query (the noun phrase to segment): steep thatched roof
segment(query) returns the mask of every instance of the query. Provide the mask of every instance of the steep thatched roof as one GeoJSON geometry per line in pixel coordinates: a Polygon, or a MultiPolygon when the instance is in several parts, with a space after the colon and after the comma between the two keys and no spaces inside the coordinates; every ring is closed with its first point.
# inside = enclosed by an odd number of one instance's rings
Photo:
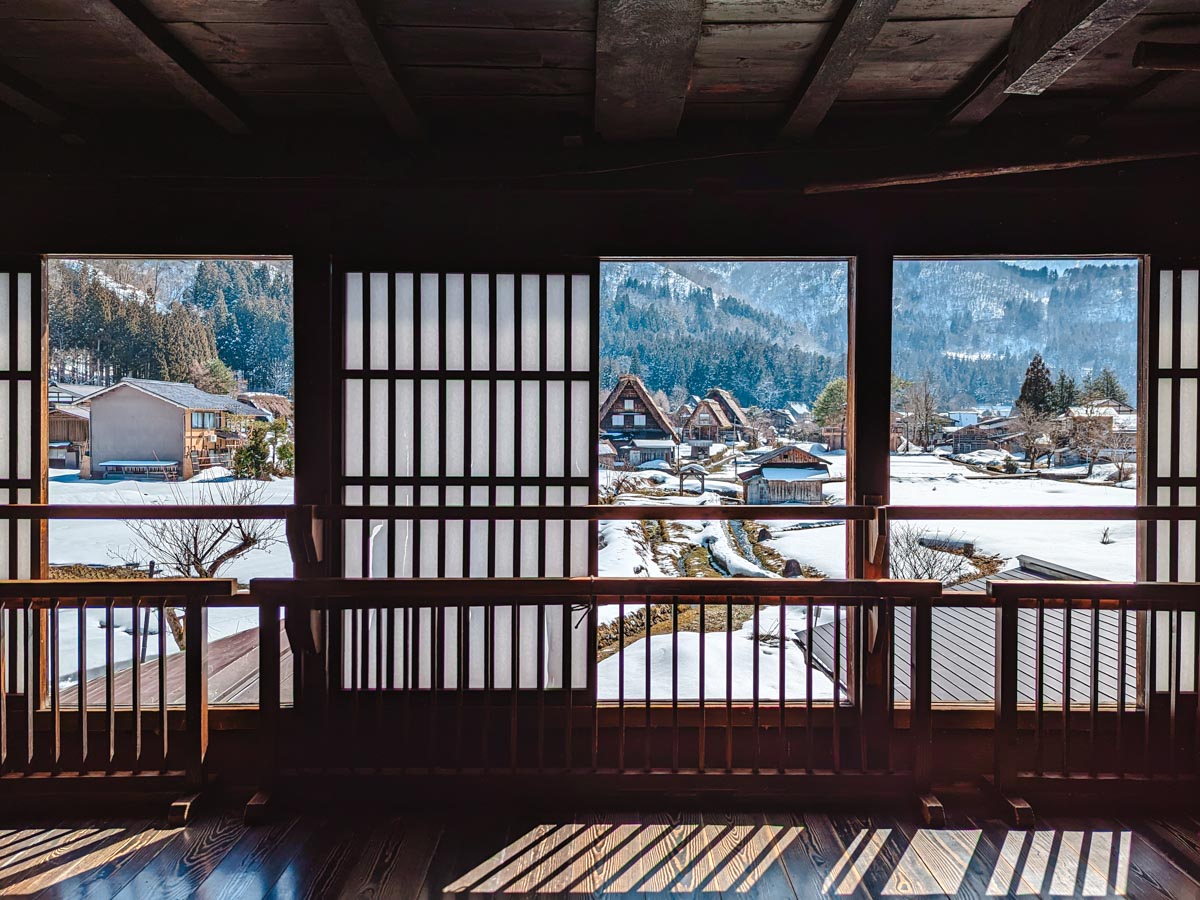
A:
{"type": "Polygon", "coordinates": [[[263,392],[246,392],[238,395],[239,401],[255,407],[263,411],[271,413],[274,418],[281,418],[290,419],[294,413],[291,401],[287,397],[278,394],[263,392]]]}
{"type": "Polygon", "coordinates": [[[648,416],[652,419],[659,429],[668,435],[678,444],[679,436],[675,428],[664,413],[650,396],[644,384],[638,375],[626,374],[619,376],[617,383],[602,405],[599,416],[601,422],[608,416],[614,404],[627,388],[631,388],[645,406],[648,416]]]}

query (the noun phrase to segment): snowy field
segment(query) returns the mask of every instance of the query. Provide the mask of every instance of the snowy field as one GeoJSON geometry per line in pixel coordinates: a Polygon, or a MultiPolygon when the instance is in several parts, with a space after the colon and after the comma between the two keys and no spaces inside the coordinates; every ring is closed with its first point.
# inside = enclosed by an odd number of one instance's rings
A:
{"type": "MultiPolygon", "coordinates": [[[[50,504],[70,505],[221,504],[222,484],[230,483],[227,470],[212,470],[188,482],[175,483],[80,479],[76,470],[52,470],[49,486],[50,504]]],[[[49,524],[50,566],[77,564],[112,566],[135,560],[144,565],[151,558],[122,520],[52,520],[49,524]]],[[[218,576],[235,578],[244,583],[254,577],[289,577],[293,571],[287,544],[279,543],[266,548],[257,548],[229,564],[218,576]]],[[[258,611],[252,608],[211,609],[209,613],[209,641],[214,640],[258,626],[258,611]]],[[[60,613],[60,680],[73,681],[78,669],[77,654],[78,615],[75,611],[60,613]]],[[[102,671],[105,647],[104,611],[90,609],[87,614],[87,652],[90,672],[102,671]]],[[[129,610],[115,612],[114,654],[119,665],[132,660],[132,625],[129,610]]],[[[263,483],[259,504],[291,504],[293,495],[292,478],[263,483]]],[[[150,615],[151,636],[145,658],[157,658],[157,615],[150,615]]],[[[171,635],[167,635],[168,653],[177,651],[171,635]]],[[[281,523],[279,537],[284,537],[281,523]]],[[[176,574],[165,570],[162,575],[176,574]]]]}

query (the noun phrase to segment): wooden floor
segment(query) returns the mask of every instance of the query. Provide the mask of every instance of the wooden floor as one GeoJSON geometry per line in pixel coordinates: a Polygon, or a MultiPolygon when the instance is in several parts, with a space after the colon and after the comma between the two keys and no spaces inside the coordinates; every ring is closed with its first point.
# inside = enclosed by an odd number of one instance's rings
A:
{"type": "Polygon", "coordinates": [[[281,814],[273,824],[248,829],[232,810],[205,814],[187,828],[170,829],[155,821],[56,822],[0,828],[0,895],[46,897],[213,897],[236,898],[355,896],[428,898],[469,894],[656,897],[679,896],[783,898],[917,896],[1061,896],[1200,897],[1200,820],[1188,817],[1111,819],[1047,817],[1033,830],[1014,830],[995,818],[951,814],[946,830],[923,829],[913,817],[889,815],[811,814],[621,814],[572,817],[447,819],[407,815],[281,814]]]}

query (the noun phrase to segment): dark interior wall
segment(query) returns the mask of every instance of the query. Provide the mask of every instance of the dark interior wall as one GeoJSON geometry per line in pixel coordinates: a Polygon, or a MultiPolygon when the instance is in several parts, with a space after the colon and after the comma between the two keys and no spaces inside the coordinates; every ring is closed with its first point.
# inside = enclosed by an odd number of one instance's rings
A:
{"type": "Polygon", "coordinates": [[[587,259],[599,255],[851,255],[870,251],[903,254],[1027,254],[1152,253],[1173,256],[1195,255],[1200,241],[1200,167],[1191,159],[809,196],[775,171],[760,179],[753,161],[744,161],[690,181],[686,172],[663,171],[661,188],[646,174],[460,183],[385,176],[313,175],[44,174],[31,169],[0,171],[0,256],[43,253],[248,254],[333,254],[352,259],[463,262],[587,259]]]}

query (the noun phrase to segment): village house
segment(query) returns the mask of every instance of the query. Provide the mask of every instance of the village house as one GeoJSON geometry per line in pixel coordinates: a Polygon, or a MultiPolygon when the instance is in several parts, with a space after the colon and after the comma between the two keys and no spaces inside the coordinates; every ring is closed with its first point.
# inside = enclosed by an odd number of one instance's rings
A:
{"type": "Polygon", "coordinates": [[[215,465],[231,466],[233,451],[245,441],[239,420],[270,420],[272,414],[223,395],[208,394],[191,384],[127,378],[90,396],[91,451],[90,462],[91,477],[100,478],[111,476],[190,479],[197,472],[215,465]]]}
{"type": "Polygon", "coordinates": [[[47,387],[47,400],[50,408],[84,402],[91,395],[103,389],[103,385],[91,385],[77,384],[55,381],[50,381],[47,387]]]}
{"type": "Polygon", "coordinates": [[[758,456],[755,466],[737,475],[743,483],[744,502],[748,505],[788,503],[821,504],[824,498],[823,485],[830,480],[828,462],[796,445],[788,445],[758,456]]]}
{"type": "Polygon", "coordinates": [[[722,388],[713,388],[706,395],[706,399],[713,401],[718,405],[731,423],[734,442],[744,442],[752,446],[757,446],[759,439],[758,432],[751,422],[747,414],[729,391],[722,388]]]}
{"type": "Polygon", "coordinates": [[[53,468],[63,468],[74,469],[80,467],[87,451],[90,439],[90,410],[80,406],[60,405],[51,407],[48,413],[48,465],[53,468]]]}
{"type": "Polygon", "coordinates": [[[633,467],[656,460],[672,463],[678,458],[679,434],[667,416],[653,401],[640,377],[630,374],[621,376],[601,407],[599,418],[602,438],[610,442],[615,449],[618,457],[616,467],[633,467]]]}
{"type": "Polygon", "coordinates": [[[710,399],[702,399],[684,422],[682,432],[683,440],[695,450],[706,451],[714,443],[734,443],[738,431],[719,403],[710,399]]]}

